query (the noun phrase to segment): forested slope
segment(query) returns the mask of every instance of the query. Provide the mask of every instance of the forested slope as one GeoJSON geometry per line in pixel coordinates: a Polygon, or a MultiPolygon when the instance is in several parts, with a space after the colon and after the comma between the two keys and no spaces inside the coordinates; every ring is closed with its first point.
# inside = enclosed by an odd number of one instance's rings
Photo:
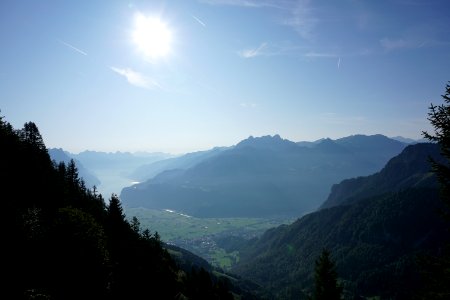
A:
{"type": "Polygon", "coordinates": [[[63,163],[53,165],[37,126],[31,122],[26,123],[23,129],[16,130],[2,118],[0,122],[0,147],[2,151],[0,158],[0,184],[3,208],[2,244],[4,251],[2,258],[3,283],[2,294],[10,299],[170,299],[187,297],[191,299],[234,299],[228,289],[226,280],[213,276],[202,268],[192,272],[182,271],[162,245],[157,234],[141,229],[136,218],[131,223],[126,221],[119,199],[113,195],[106,206],[102,197],[94,190],[87,189],[83,181],[78,178],[78,172],[72,160],[67,166],[63,163]]]}
{"type": "MultiPolygon", "coordinates": [[[[349,203],[319,210],[303,217],[294,223],[276,228],[267,232],[259,239],[250,242],[240,249],[241,259],[233,271],[258,283],[267,287],[281,299],[297,299],[310,294],[313,281],[314,262],[324,248],[329,249],[336,261],[337,269],[347,297],[365,297],[378,296],[384,299],[410,299],[419,292],[424,285],[422,267],[417,260],[421,257],[441,252],[447,233],[443,221],[439,216],[438,211],[442,206],[435,176],[429,175],[430,168],[425,168],[420,164],[408,165],[406,169],[393,162],[410,161],[412,157],[419,157],[425,162],[429,154],[436,154],[436,146],[415,145],[407,148],[397,157],[392,159],[383,172],[359,179],[357,183],[364,183],[369,180],[378,182],[378,194],[372,191],[372,185],[351,185],[351,189],[345,192],[358,191],[349,203]],[[385,175],[397,172],[399,182],[410,182],[399,189],[393,184],[390,189],[386,188],[393,177],[385,175]],[[416,185],[417,181],[405,179],[412,178],[427,178],[427,184],[416,185]]],[[[345,180],[342,187],[337,186],[334,190],[340,190],[343,196],[345,186],[349,187],[345,180]]]]}

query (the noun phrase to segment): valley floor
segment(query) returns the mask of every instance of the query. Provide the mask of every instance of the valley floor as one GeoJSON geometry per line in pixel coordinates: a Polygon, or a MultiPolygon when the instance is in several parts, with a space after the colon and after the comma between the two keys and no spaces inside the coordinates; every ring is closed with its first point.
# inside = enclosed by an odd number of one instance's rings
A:
{"type": "Polygon", "coordinates": [[[168,209],[164,210],[157,210],[141,208],[128,208],[125,212],[129,220],[135,215],[139,220],[143,229],[147,228],[153,232],[157,231],[164,242],[178,246],[188,250],[204,258],[214,266],[219,267],[226,270],[239,260],[239,253],[234,251],[229,239],[231,237],[233,241],[240,240],[248,240],[259,236],[269,229],[284,224],[291,224],[295,219],[284,217],[266,219],[262,218],[197,218],[168,209]]]}

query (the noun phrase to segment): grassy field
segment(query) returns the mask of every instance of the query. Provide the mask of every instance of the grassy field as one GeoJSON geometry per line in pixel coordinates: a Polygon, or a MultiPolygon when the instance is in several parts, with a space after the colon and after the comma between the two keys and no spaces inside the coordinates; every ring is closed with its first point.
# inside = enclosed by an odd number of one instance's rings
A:
{"type": "Polygon", "coordinates": [[[135,216],[139,219],[142,229],[149,229],[153,234],[156,230],[164,242],[168,242],[184,248],[208,260],[212,265],[227,269],[234,263],[239,260],[239,253],[236,251],[228,253],[223,249],[217,246],[214,240],[215,236],[233,235],[242,237],[247,239],[258,236],[268,229],[284,224],[290,223],[295,220],[289,219],[235,218],[198,218],[186,215],[170,210],[156,210],[140,208],[125,209],[126,216],[130,219],[135,216]]]}
{"type": "Polygon", "coordinates": [[[141,223],[141,227],[144,229],[148,228],[152,232],[157,231],[163,240],[168,242],[181,239],[194,239],[226,232],[231,234],[239,232],[260,232],[279,225],[290,222],[290,220],[278,219],[246,218],[196,218],[172,211],[166,210],[156,210],[140,208],[132,208],[125,211],[128,218],[137,217],[141,223]]]}
{"type": "Polygon", "coordinates": [[[235,251],[228,253],[224,250],[220,248],[217,249],[217,250],[212,253],[210,262],[212,265],[221,267],[221,268],[226,270],[230,268],[233,264],[238,262],[239,260],[239,252],[235,251]]]}

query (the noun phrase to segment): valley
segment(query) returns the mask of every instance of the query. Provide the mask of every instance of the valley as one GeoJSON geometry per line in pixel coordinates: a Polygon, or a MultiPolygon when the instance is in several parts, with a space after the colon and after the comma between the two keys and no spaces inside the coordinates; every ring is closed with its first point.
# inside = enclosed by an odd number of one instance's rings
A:
{"type": "Polygon", "coordinates": [[[450,300],[450,0],[379,0],[375,1],[249,0],[54,1],[0,0],[0,190],[2,210],[2,298],[25,300],[366,300],[450,300]]]}
{"type": "Polygon", "coordinates": [[[224,246],[220,243],[223,239],[231,236],[242,241],[250,240],[261,236],[267,229],[276,227],[282,224],[290,224],[295,220],[291,218],[274,218],[270,219],[258,218],[199,218],[190,216],[170,210],[160,210],[140,208],[129,208],[124,211],[130,221],[133,216],[138,218],[142,227],[158,232],[165,243],[172,244],[188,250],[204,258],[214,266],[227,270],[239,260],[239,253],[236,251],[227,252],[224,246]]]}
{"type": "Polygon", "coordinates": [[[214,266],[228,271],[239,262],[241,257],[239,249],[249,241],[258,239],[266,230],[293,223],[297,219],[316,210],[326,199],[333,185],[341,180],[355,176],[368,175],[378,170],[393,156],[401,152],[408,145],[381,135],[354,135],[335,140],[321,139],[314,142],[293,142],[276,136],[250,137],[231,147],[217,147],[209,150],[190,153],[176,157],[161,153],[108,153],[85,151],[78,154],[66,153],[62,149],[49,151],[55,161],[64,155],[64,159],[74,158],[84,172],[94,174],[100,183],[97,189],[107,198],[121,190],[121,197],[128,220],[135,216],[139,219],[142,228],[157,232],[163,241],[188,250],[204,258],[214,266]]]}
{"type": "Polygon", "coordinates": [[[174,257],[180,257],[185,268],[190,268],[190,258],[213,271],[219,277],[227,276],[244,291],[248,291],[248,284],[264,299],[293,299],[300,295],[301,300],[309,297],[315,260],[323,249],[329,249],[334,257],[344,293],[385,298],[400,288],[399,298],[410,296],[420,290],[406,290],[405,285],[414,284],[419,276],[415,257],[424,253],[433,254],[442,246],[442,222],[433,216],[440,207],[437,179],[430,170],[429,157],[439,163],[444,163],[436,145],[428,143],[407,144],[379,135],[368,136],[356,135],[335,140],[323,139],[313,142],[291,142],[277,135],[249,138],[231,147],[224,147],[146,162],[126,154],[105,154],[112,163],[97,164],[95,160],[78,160],[84,172],[91,171],[83,166],[90,166],[103,184],[102,189],[112,192],[123,186],[121,198],[126,219],[142,232],[154,232],[174,257]],[[382,292],[378,288],[380,283],[386,287],[382,292]],[[412,277],[405,278],[408,271],[412,277]]]}

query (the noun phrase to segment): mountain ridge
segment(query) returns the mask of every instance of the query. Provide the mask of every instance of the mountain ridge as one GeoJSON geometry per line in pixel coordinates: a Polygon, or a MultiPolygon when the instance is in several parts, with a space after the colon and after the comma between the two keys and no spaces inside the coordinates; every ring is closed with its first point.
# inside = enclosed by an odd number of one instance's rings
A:
{"type": "Polygon", "coordinates": [[[139,184],[124,188],[121,193],[121,199],[126,207],[141,207],[160,209],[173,209],[196,217],[229,216],[255,217],[288,214],[298,216],[315,209],[323,202],[331,185],[346,178],[361,175],[367,175],[381,169],[388,159],[399,153],[406,145],[383,136],[362,136],[350,137],[346,140],[335,141],[324,139],[313,147],[304,147],[277,135],[273,136],[250,137],[240,142],[236,146],[218,150],[212,154],[202,157],[187,168],[176,168],[176,172],[165,169],[161,176],[157,176],[139,184]],[[368,143],[376,144],[378,148],[370,153],[370,147],[363,146],[368,143]]]}
{"type": "Polygon", "coordinates": [[[277,298],[290,299],[307,299],[313,282],[314,261],[324,247],[329,249],[336,261],[338,273],[341,277],[341,282],[349,298],[356,296],[364,298],[370,297],[410,299],[419,292],[424,283],[421,279],[417,259],[418,255],[439,254],[446,235],[443,220],[437,216],[443,204],[439,197],[439,189],[435,179],[429,180],[402,180],[402,178],[421,178],[417,174],[428,176],[429,170],[425,164],[429,156],[440,152],[436,144],[416,144],[407,148],[389,161],[384,169],[388,171],[397,169],[399,173],[396,183],[382,184],[381,180],[388,182],[393,179],[382,172],[354,180],[343,180],[355,183],[344,187],[361,191],[353,195],[352,201],[341,201],[332,206],[323,208],[300,218],[291,225],[285,225],[269,230],[261,237],[242,244],[233,249],[241,254],[238,263],[233,267],[232,271],[268,288],[277,298]],[[397,187],[398,181],[403,183],[402,189],[397,187]],[[398,162],[405,162],[401,171],[398,162]],[[420,160],[423,164],[411,163],[420,160]],[[373,186],[382,188],[372,190],[373,186]]]}
{"type": "Polygon", "coordinates": [[[409,146],[404,149],[401,156],[397,156],[391,159],[381,171],[369,176],[347,179],[338,184],[332,186],[330,195],[327,199],[321,206],[321,209],[343,204],[351,203],[352,199],[358,199],[375,195],[385,191],[400,190],[405,187],[412,187],[429,186],[437,188],[438,184],[436,177],[433,175],[429,161],[430,157],[436,161],[442,162],[439,146],[437,144],[425,143],[420,143],[413,146],[409,146]]]}

